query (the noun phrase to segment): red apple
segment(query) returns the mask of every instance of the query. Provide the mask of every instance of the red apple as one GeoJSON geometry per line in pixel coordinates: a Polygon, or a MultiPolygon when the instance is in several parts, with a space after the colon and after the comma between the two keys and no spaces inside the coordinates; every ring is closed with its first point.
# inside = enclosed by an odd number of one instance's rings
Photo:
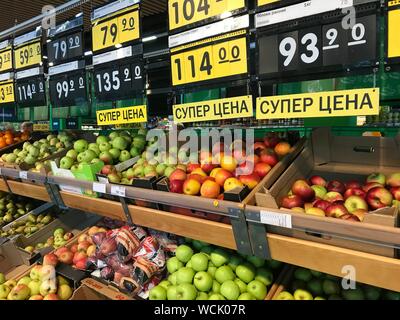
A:
{"type": "Polygon", "coordinates": [[[266,147],[271,148],[275,148],[275,147],[281,140],[278,136],[274,135],[270,135],[272,136],[266,136],[264,139],[264,143],[266,147]]]}
{"type": "Polygon", "coordinates": [[[266,149],[261,152],[260,153],[260,158],[261,162],[265,163],[273,167],[279,162],[279,160],[276,154],[272,151],[272,152],[267,149],[266,149]]]}
{"type": "Polygon", "coordinates": [[[393,198],[392,194],[386,189],[382,187],[377,187],[370,189],[367,194],[366,199],[368,203],[371,208],[376,209],[387,207],[391,205],[392,204],[393,198]]]}
{"type": "MultiPolygon", "coordinates": [[[[205,159],[201,161],[201,169],[206,173],[210,173],[216,166],[217,165],[213,164],[213,159],[210,155],[210,157],[205,159]]],[[[194,171],[196,170],[195,168],[194,171]]]]}
{"type": "Polygon", "coordinates": [[[87,248],[90,247],[91,243],[88,241],[84,241],[78,244],[78,251],[81,251],[86,252],[87,248]]]}
{"type": "Polygon", "coordinates": [[[233,177],[233,174],[231,172],[224,169],[222,169],[218,171],[215,176],[215,180],[222,188],[224,185],[225,181],[229,178],[233,177]]]}
{"type": "Polygon", "coordinates": [[[208,180],[209,181],[205,181],[201,186],[200,193],[202,197],[208,198],[215,199],[219,196],[220,192],[220,185],[215,182],[208,180]]]}
{"type": "Polygon", "coordinates": [[[56,267],[58,263],[58,259],[56,255],[53,253],[49,253],[45,255],[43,259],[43,265],[51,265],[55,267],[56,267]]]}
{"type": "MultiPolygon", "coordinates": [[[[205,177],[207,177],[207,174],[200,168],[196,168],[198,169],[193,170],[191,174],[195,174],[205,177]]],[[[187,177],[186,178],[187,180],[187,177]]]]}
{"type": "Polygon", "coordinates": [[[114,166],[112,165],[106,165],[102,168],[101,173],[104,175],[108,175],[114,173],[116,170],[114,166]]]}
{"type": "Polygon", "coordinates": [[[251,190],[255,188],[259,183],[261,179],[260,178],[257,174],[253,173],[254,174],[239,176],[239,180],[251,190]]]}
{"type": "Polygon", "coordinates": [[[58,257],[65,252],[68,252],[69,250],[69,249],[65,247],[61,247],[57,249],[54,252],[54,254],[58,257]]]}
{"type": "Polygon", "coordinates": [[[261,162],[255,165],[254,171],[260,178],[264,178],[270,171],[271,170],[271,166],[265,163],[261,162]]]}
{"type": "Polygon", "coordinates": [[[351,196],[358,196],[364,199],[365,199],[366,193],[362,189],[358,188],[350,188],[352,189],[347,189],[344,194],[344,199],[346,199],[351,196]]]}
{"type": "Polygon", "coordinates": [[[291,189],[293,193],[293,194],[298,195],[305,201],[312,201],[315,197],[315,192],[309,185],[306,180],[296,180],[291,189]]]}
{"type": "Polygon", "coordinates": [[[357,210],[360,209],[368,210],[368,205],[365,200],[361,197],[359,196],[353,195],[349,197],[348,197],[345,202],[344,205],[349,212],[352,213],[357,210]]]}
{"type": "Polygon", "coordinates": [[[79,251],[75,253],[73,259],[73,264],[75,264],[79,261],[87,258],[87,254],[84,252],[79,251]]]}
{"type": "Polygon", "coordinates": [[[70,249],[71,252],[76,253],[78,250],[78,244],[73,244],[70,249]]]}
{"type": "Polygon", "coordinates": [[[182,180],[170,180],[169,183],[169,188],[171,192],[176,193],[182,194],[183,192],[183,187],[184,181],[182,180]]]}
{"type": "Polygon", "coordinates": [[[318,185],[324,187],[328,186],[327,185],[327,181],[324,178],[320,176],[315,175],[313,176],[309,179],[311,185],[318,185]]]}
{"type": "Polygon", "coordinates": [[[260,157],[258,155],[254,154],[255,155],[248,155],[245,160],[246,161],[253,163],[255,165],[259,163],[260,161],[260,157]]]}
{"type": "Polygon", "coordinates": [[[354,181],[349,181],[345,183],[345,188],[348,189],[361,189],[362,187],[361,183],[357,181],[353,180],[354,181]]]}
{"type": "Polygon", "coordinates": [[[200,168],[201,168],[200,164],[190,163],[187,166],[187,173],[190,173],[194,171],[195,169],[200,168]]]}
{"type": "Polygon", "coordinates": [[[389,175],[386,182],[388,186],[393,187],[400,187],[400,173],[394,173],[389,175]]]}
{"type": "Polygon", "coordinates": [[[376,182],[372,182],[368,183],[362,187],[363,191],[367,193],[370,189],[377,187],[383,187],[382,185],[376,182]]]}
{"type": "Polygon", "coordinates": [[[177,169],[173,171],[169,177],[169,179],[170,181],[175,180],[186,180],[187,177],[186,172],[180,169],[177,169]]]}
{"type": "Polygon", "coordinates": [[[275,146],[274,150],[276,154],[280,157],[284,157],[286,155],[290,153],[291,149],[291,145],[289,143],[285,142],[280,142],[275,146]]]}
{"type": "Polygon", "coordinates": [[[290,209],[297,207],[303,207],[304,203],[303,199],[299,196],[297,195],[293,195],[291,196],[286,196],[282,199],[281,204],[281,206],[285,208],[290,209]]]}
{"type": "Polygon", "coordinates": [[[260,142],[255,142],[253,146],[253,150],[256,152],[261,152],[261,151],[266,149],[267,148],[264,143],[260,142]]]}
{"type": "Polygon", "coordinates": [[[391,194],[392,194],[394,199],[400,201],[400,187],[392,187],[390,190],[391,194]]]}
{"type": "Polygon", "coordinates": [[[326,210],[331,204],[331,203],[325,200],[320,199],[316,200],[313,204],[313,207],[319,208],[325,211],[326,211],[326,210]]]}
{"type": "Polygon", "coordinates": [[[380,173],[373,173],[369,175],[366,180],[367,183],[375,182],[381,184],[383,186],[384,186],[386,182],[386,178],[384,174],[380,173]]]}
{"type": "Polygon", "coordinates": [[[191,178],[196,180],[201,183],[203,183],[205,181],[206,177],[199,174],[191,173],[193,174],[189,174],[187,177],[187,179],[190,179],[191,178]]]}
{"type": "Polygon", "coordinates": [[[87,258],[83,258],[85,259],[81,259],[77,261],[74,265],[77,269],[84,270],[86,269],[86,266],[87,258]]]}
{"type": "Polygon", "coordinates": [[[255,165],[253,164],[255,163],[246,160],[246,161],[240,164],[237,169],[237,175],[248,175],[252,173],[253,173],[255,165]]]}
{"type": "Polygon", "coordinates": [[[325,195],[323,200],[325,200],[329,202],[333,203],[337,201],[342,201],[344,200],[342,195],[340,193],[331,191],[333,192],[329,192],[325,195]]]}
{"type": "Polygon", "coordinates": [[[344,215],[349,213],[345,206],[341,204],[331,204],[326,210],[326,216],[331,217],[339,218],[344,215]]]}
{"type": "Polygon", "coordinates": [[[335,180],[328,182],[327,188],[328,192],[332,192],[330,191],[341,193],[339,194],[343,194],[345,191],[345,187],[343,183],[339,181],[335,180]]]}
{"type": "Polygon", "coordinates": [[[59,257],[59,261],[63,263],[71,265],[73,261],[74,253],[73,253],[70,251],[65,251],[67,252],[63,252],[59,257]]]}

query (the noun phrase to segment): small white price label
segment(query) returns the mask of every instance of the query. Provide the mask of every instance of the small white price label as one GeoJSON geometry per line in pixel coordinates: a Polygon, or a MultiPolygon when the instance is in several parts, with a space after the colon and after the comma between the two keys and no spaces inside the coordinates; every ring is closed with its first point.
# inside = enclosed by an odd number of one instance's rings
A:
{"type": "Polygon", "coordinates": [[[93,183],[93,191],[95,192],[102,193],[106,193],[106,185],[104,183],[94,182],[93,183]]]}
{"type": "Polygon", "coordinates": [[[292,216],[289,214],[284,214],[272,212],[265,211],[261,211],[260,213],[260,217],[261,223],[274,226],[287,228],[292,229],[292,216]]]}
{"type": "Polygon", "coordinates": [[[111,187],[111,194],[116,196],[125,197],[125,189],[126,191],[125,187],[121,186],[114,185],[112,186],[111,187]]]}
{"type": "Polygon", "coordinates": [[[20,179],[23,179],[27,180],[28,179],[27,176],[27,171],[20,171],[19,174],[20,179]]]}

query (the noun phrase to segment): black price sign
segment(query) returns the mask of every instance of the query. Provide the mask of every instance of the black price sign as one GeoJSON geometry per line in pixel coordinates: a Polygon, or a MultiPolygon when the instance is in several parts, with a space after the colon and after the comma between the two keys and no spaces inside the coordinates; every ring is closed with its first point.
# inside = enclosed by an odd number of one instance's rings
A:
{"type": "Polygon", "coordinates": [[[86,102],[87,98],[86,79],[86,75],[84,70],[79,70],[81,71],[70,72],[66,74],[54,76],[50,77],[49,86],[51,103],[54,107],[77,105],[86,102]]]}
{"type": "Polygon", "coordinates": [[[323,67],[334,67],[343,68],[344,65],[349,66],[370,66],[377,58],[377,18],[375,14],[370,16],[358,17],[355,24],[347,29],[344,29],[341,22],[325,25],[307,28],[279,34],[269,35],[261,35],[258,39],[258,50],[259,54],[258,63],[258,72],[261,77],[273,76],[279,73],[298,71],[305,71],[309,72],[312,70],[320,71],[323,67]]]}
{"type": "Polygon", "coordinates": [[[119,100],[132,97],[136,93],[142,92],[144,88],[143,63],[138,61],[139,62],[128,63],[116,65],[111,65],[105,68],[95,69],[94,76],[96,97],[101,101],[119,100]]]}
{"type": "Polygon", "coordinates": [[[27,78],[25,79],[17,80],[16,85],[16,97],[18,105],[22,107],[41,106],[46,105],[45,82],[44,76],[42,75],[40,76],[27,78]]]}
{"type": "Polygon", "coordinates": [[[78,119],[74,118],[70,118],[66,120],[66,129],[74,130],[78,129],[78,123],[79,125],[78,119]]]}
{"type": "Polygon", "coordinates": [[[55,64],[83,56],[82,32],[78,32],[53,40],[47,44],[49,61],[55,64]]]}

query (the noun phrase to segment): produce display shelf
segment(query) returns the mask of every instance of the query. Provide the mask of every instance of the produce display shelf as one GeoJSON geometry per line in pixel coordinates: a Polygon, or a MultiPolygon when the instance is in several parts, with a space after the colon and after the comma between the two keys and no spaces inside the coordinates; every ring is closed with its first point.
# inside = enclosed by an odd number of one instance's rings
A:
{"type": "MultiPolygon", "coordinates": [[[[268,234],[267,236],[271,257],[276,260],[338,276],[344,276],[343,268],[347,266],[355,267],[357,281],[400,292],[400,282],[393,281],[393,279],[400,279],[400,260],[361,252],[329,245],[273,234],[268,234]]],[[[237,249],[232,228],[230,225],[153,209],[129,205],[129,211],[135,224],[207,242],[216,245],[232,249],[237,249]]],[[[119,202],[95,198],[64,192],[60,192],[65,205],[72,208],[95,213],[108,217],[126,220],[122,206],[119,202]]],[[[50,201],[45,187],[14,181],[8,181],[12,193],[27,196],[45,201],[50,201]]],[[[0,190],[9,191],[4,181],[0,181],[0,190]]]]}

